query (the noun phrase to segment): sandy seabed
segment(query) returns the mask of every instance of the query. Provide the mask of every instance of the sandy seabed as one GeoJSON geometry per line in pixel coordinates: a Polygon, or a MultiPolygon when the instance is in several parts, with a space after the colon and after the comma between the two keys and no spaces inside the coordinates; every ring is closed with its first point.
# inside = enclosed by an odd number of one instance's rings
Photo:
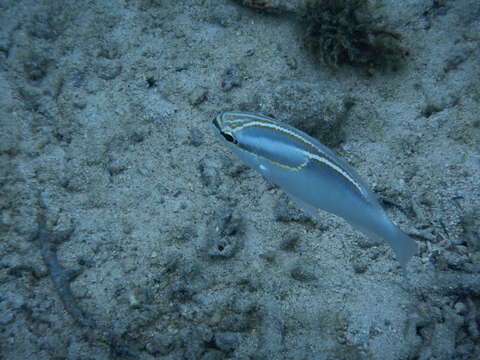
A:
{"type": "MultiPolygon", "coordinates": [[[[352,66],[329,67],[319,63],[303,44],[304,28],[295,16],[249,8],[253,1],[192,0],[94,1],[0,1],[0,350],[1,360],[134,358],[139,359],[480,359],[480,4],[477,0],[439,1],[381,1],[389,26],[400,35],[409,55],[402,70],[370,73],[352,66]],[[416,239],[420,251],[410,262],[406,279],[388,245],[371,243],[342,220],[328,213],[314,221],[291,204],[281,191],[236,159],[211,130],[211,121],[219,112],[238,109],[273,115],[316,136],[351,163],[380,198],[393,221],[416,239]]],[[[302,1],[289,1],[289,9],[300,9],[302,1]]]]}

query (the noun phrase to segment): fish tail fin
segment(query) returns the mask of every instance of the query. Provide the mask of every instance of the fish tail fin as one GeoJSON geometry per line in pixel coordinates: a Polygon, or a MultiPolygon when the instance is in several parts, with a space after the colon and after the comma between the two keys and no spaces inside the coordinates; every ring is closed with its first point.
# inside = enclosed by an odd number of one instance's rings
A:
{"type": "Polygon", "coordinates": [[[417,245],[415,241],[392,223],[385,217],[386,221],[382,225],[382,230],[373,232],[371,229],[366,229],[358,226],[354,226],[368,237],[373,243],[380,243],[382,240],[387,242],[393,250],[394,253],[402,268],[404,275],[406,275],[406,267],[408,262],[417,251],[417,245]]]}
{"type": "Polygon", "coordinates": [[[393,229],[385,239],[389,244],[392,248],[396,256],[402,267],[404,274],[406,273],[406,266],[411,257],[416,254],[418,248],[416,242],[410,237],[401,230],[395,226],[393,226],[393,229]]]}

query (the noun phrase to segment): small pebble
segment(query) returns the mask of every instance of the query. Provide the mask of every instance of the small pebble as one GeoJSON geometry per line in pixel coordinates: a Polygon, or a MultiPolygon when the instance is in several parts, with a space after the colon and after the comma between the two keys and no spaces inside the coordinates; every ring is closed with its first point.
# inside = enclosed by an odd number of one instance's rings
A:
{"type": "Polygon", "coordinates": [[[457,302],[454,307],[455,312],[459,315],[465,315],[467,309],[466,305],[462,302],[457,302]]]}
{"type": "Polygon", "coordinates": [[[199,87],[195,87],[189,96],[189,102],[192,106],[196,106],[202,103],[206,100],[207,96],[207,90],[203,88],[199,87]]]}
{"type": "Polygon", "coordinates": [[[317,278],[313,272],[308,269],[304,266],[300,265],[297,265],[291,269],[290,274],[292,278],[298,281],[305,282],[310,281],[318,279],[317,278]]]}

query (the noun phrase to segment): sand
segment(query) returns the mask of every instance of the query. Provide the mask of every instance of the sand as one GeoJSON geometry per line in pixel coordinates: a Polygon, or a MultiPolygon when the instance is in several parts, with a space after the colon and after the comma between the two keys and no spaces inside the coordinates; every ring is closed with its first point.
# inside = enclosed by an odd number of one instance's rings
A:
{"type": "MultiPolygon", "coordinates": [[[[0,360],[35,359],[289,359],[480,359],[480,4],[477,0],[439,1],[383,1],[381,9],[390,29],[402,35],[402,44],[409,54],[402,69],[370,71],[345,64],[335,69],[320,62],[303,43],[304,28],[298,18],[276,10],[286,2],[267,1],[267,11],[250,8],[254,1],[193,0],[91,1],[0,1],[0,360]],[[353,165],[382,201],[392,220],[417,240],[420,251],[409,263],[407,279],[387,244],[372,244],[340,218],[327,214],[314,221],[295,207],[282,192],[233,156],[211,129],[211,121],[219,112],[238,109],[272,115],[318,137],[353,165]]],[[[300,10],[303,1],[289,1],[288,10],[300,10]]]]}

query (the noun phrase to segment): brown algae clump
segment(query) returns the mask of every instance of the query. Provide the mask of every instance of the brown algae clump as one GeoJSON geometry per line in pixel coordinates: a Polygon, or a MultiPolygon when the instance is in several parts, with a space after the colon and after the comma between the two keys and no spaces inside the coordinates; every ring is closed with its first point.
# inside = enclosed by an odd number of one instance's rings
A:
{"type": "Polygon", "coordinates": [[[400,45],[400,34],[387,30],[381,17],[373,15],[372,9],[367,0],[314,0],[307,3],[302,19],[306,27],[306,34],[305,43],[322,62],[333,67],[346,64],[365,68],[371,75],[377,70],[398,70],[403,64],[407,55],[407,50],[400,45]]]}

